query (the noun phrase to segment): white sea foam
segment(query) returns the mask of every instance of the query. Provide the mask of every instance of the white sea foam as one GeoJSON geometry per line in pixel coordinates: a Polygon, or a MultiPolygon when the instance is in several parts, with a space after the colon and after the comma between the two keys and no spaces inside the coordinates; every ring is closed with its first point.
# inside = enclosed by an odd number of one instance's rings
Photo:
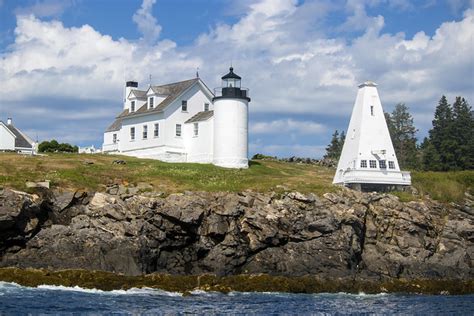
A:
{"type": "Polygon", "coordinates": [[[36,288],[45,290],[66,291],[80,292],[85,293],[93,294],[112,295],[151,295],[174,296],[182,296],[182,293],[175,292],[171,292],[157,289],[149,288],[133,288],[126,290],[118,290],[106,291],[98,289],[93,288],[93,289],[84,288],[77,286],[72,287],[51,285],[40,285],[36,288]]]}

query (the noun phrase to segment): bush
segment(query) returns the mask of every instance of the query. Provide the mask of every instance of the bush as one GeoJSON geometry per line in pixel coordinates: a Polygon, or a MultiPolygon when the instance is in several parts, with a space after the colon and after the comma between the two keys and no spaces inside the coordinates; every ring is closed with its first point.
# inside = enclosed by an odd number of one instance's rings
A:
{"type": "Polygon", "coordinates": [[[54,139],[50,141],[43,141],[43,142],[39,144],[38,149],[39,152],[54,152],[73,153],[77,153],[79,148],[68,143],[59,143],[55,140],[54,139]]]}
{"type": "Polygon", "coordinates": [[[269,156],[262,154],[258,153],[256,154],[250,159],[255,160],[272,159],[277,159],[277,158],[273,156],[269,156]]]}

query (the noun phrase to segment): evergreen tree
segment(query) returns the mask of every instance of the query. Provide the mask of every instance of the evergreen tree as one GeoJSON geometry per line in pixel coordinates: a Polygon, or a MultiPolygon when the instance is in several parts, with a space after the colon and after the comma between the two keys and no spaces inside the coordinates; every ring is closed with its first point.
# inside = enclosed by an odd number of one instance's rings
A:
{"type": "Polygon", "coordinates": [[[326,154],[323,159],[333,159],[335,160],[339,159],[340,153],[341,151],[340,146],[340,142],[339,133],[336,129],[332,136],[330,144],[326,147],[326,154]]]}
{"type": "Polygon", "coordinates": [[[423,168],[423,170],[439,171],[441,170],[441,166],[440,157],[437,151],[428,138],[425,137],[420,147],[421,153],[421,160],[423,168]]]}
{"type": "Polygon", "coordinates": [[[389,121],[388,125],[390,134],[400,167],[414,169],[419,167],[417,153],[417,148],[416,144],[417,140],[415,136],[417,130],[413,123],[413,118],[409,112],[408,107],[403,103],[398,103],[390,116],[388,115],[389,121]]]}
{"type": "Polygon", "coordinates": [[[474,169],[474,116],[471,108],[465,99],[461,97],[457,97],[453,104],[452,111],[453,121],[451,129],[451,135],[456,145],[453,153],[455,162],[454,164],[457,169],[474,169]]]}
{"type": "Polygon", "coordinates": [[[339,143],[338,154],[338,158],[339,158],[342,152],[343,147],[345,140],[346,136],[344,131],[342,131],[339,138],[339,143]]]}
{"type": "Polygon", "coordinates": [[[429,142],[437,153],[439,157],[439,162],[435,165],[432,163],[427,164],[425,168],[429,166],[428,170],[440,170],[444,171],[456,169],[456,166],[454,153],[456,148],[456,142],[453,137],[453,118],[452,107],[447,101],[446,97],[443,95],[439,102],[435,112],[434,120],[432,122],[433,127],[429,132],[429,142]]]}

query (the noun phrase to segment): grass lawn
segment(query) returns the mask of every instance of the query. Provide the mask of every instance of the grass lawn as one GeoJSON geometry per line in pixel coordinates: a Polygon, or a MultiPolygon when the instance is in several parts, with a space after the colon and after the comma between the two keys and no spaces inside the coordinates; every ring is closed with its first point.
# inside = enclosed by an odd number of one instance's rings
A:
{"type": "MultiPolygon", "coordinates": [[[[0,153],[0,185],[25,190],[25,182],[50,180],[53,187],[61,187],[65,189],[77,189],[104,190],[108,183],[132,183],[145,182],[153,184],[156,190],[168,193],[181,192],[186,190],[201,191],[226,191],[237,192],[249,189],[262,192],[273,190],[281,191],[277,186],[283,186],[290,190],[295,190],[305,193],[311,192],[319,195],[339,189],[331,184],[335,170],[314,165],[289,163],[267,160],[251,161],[249,169],[241,170],[221,168],[210,164],[169,163],[154,160],[140,159],[124,156],[72,154],[50,154],[46,156],[25,156],[12,153],[0,153]],[[117,159],[126,161],[126,165],[118,165],[111,163],[117,159]]],[[[474,196],[474,171],[462,171],[458,172],[412,172],[412,183],[422,196],[428,194],[433,198],[445,202],[458,202],[462,200],[466,191],[474,196]]],[[[419,198],[406,192],[395,192],[403,202],[419,198]]]]}
{"type": "Polygon", "coordinates": [[[25,190],[25,181],[37,181],[50,180],[53,187],[58,187],[74,189],[79,188],[83,189],[100,190],[107,184],[114,182],[129,183],[147,182],[153,184],[156,190],[168,193],[179,192],[186,190],[211,191],[231,191],[235,192],[251,189],[257,191],[264,191],[275,190],[278,185],[283,185],[289,189],[320,194],[337,190],[331,185],[334,170],[318,166],[288,163],[273,161],[252,161],[248,170],[227,169],[208,164],[167,163],[154,160],[140,159],[125,156],[70,154],[50,154],[46,156],[24,156],[11,153],[0,153],[0,185],[11,187],[21,190],[25,190]],[[125,165],[111,164],[116,158],[126,161],[125,165]],[[84,162],[94,162],[88,165],[84,162]]]}

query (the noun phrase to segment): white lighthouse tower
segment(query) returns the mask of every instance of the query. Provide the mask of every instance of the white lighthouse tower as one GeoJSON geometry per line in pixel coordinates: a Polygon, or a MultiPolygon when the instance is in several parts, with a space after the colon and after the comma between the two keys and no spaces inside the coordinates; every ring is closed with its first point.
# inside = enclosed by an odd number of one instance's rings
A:
{"type": "Polygon", "coordinates": [[[375,82],[367,81],[360,85],[347,132],[346,137],[333,182],[335,184],[343,185],[362,190],[376,190],[385,189],[393,187],[411,185],[411,178],[409,172],[400,171],[397,158],[395,153],[376,86],[375,82]]]}
{"type": "Polygon", "coordinates": [[[232,67],[230,67],[230,72],[222,77],[222,88],[215,88],[215,97],[213,98],[214,110],[214,135],[213,158],[213,164],[223,167],[230,168],[248,168],[248,102],[250,102],[247,89],[241,87],[241,77],[234,73],[232,67]]]}

